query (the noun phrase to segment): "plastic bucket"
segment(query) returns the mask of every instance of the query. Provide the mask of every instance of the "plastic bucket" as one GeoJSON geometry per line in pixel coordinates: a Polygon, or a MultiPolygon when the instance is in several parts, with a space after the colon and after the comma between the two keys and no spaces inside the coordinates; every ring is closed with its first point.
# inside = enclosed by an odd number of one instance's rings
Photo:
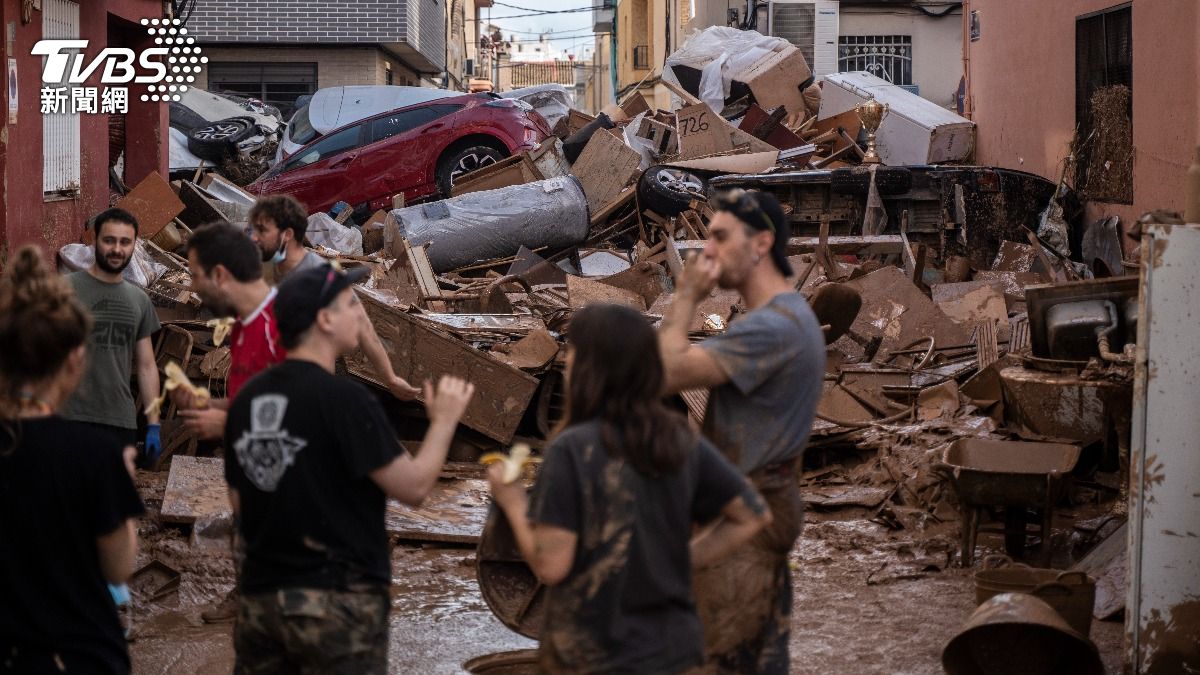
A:
{"type": "Polygon", "coordinates": [[[1082,572],[1076,572],[1037,568],[1013,562],[1005,556],[989,556],[983,560],[983,568],[974,575],[975,591],[977,604],[981,604],[997,594],[1006,593],[1024,593],[1036,596],[1048,604],[1063,617],[1074,630],[1085,636],[1089,636],[1095,599],[1095,581],[1082,572]]]}

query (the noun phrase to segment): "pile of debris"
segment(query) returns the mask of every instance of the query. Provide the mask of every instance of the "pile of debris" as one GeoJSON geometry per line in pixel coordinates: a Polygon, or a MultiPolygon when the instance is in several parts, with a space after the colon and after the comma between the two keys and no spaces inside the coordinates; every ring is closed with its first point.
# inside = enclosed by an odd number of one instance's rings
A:
{"type": "MultiPolygon", "coordinates": [[[[347,205],[310,216],[308,244],[323,257],[372,270],[358,291],[398,374],[415,383],[449,373],[470,379],[479,390],[464,418],[458,460],[519,440],[541,448],[564,412],[562,336],[573,311],[591,302],[618,302],[661,320],[688,253],[703,248],[712,214],[706,196],[716,188],[742,186],[776,191],[787,213],[795,284],[835,333],[813,445],[818,453],[856,447],[881,449],[859,467],[810,475],[810,501],[819,506],[866,505],[894,524],[907,527],[938,517],[950,494],[935,466],[947,444],[964,437],[1066,438],[1082,444],[1105,438],[1128,382],[1129,279],[1078,281],[1096,265],[1079,265],[1035,234],[1047,205],[1064,199],[1064,189],[1043,179],[970,167],[906,167],[967,158],[973,139],[971,123],[862,72],[830,76],[818,88],[796,47],[752,32],[709,29],[672,56],[665,81],[683,103],[673,111],[653,110],[638,93],[594,118],[575,110],[556,110],[555,135],[538,148],[463,175],[447,199],[405,206],[402,197],[357,225],[347,205]],[[855,105],[870,98],[888,103],[890,111],[877,131],[881,168],[853,167],[867,149],[855,105]],[[1041,405],[1048,395],[1074,396],[1079,407],[1041,405]],[[819,183],[820,198],[804,196],[819,183]]],[[[194,226],[221,220],[244,226],[254,197],[218,174],[197,172],[189,181],[148,177],[118,202],[138,217],[144,237],[127,275],[151,294],[166,327],[158,344],[160,359],[180,362],[190,378],[221,394],[229,350],[217,346],[179,250],[194,226]]],[[[741,309],[737,293],[717,289],[699,308],[689,328],[696,339],[722,331],[741,309]]],[[[1111,226],[1097,224],[1089,245],[1107,273],[1127,268],[1111,226]]],[[[196,448],[168,411],[164,417],[165,457],[196,448]]],[[[377,385],[366,359],[359,354],[346,360],[348,374],[377,385]]],[[[66,267],[84,268],[89,249],[72,244],[61,255],[66,267]]],[[[693,419],[702,419],[707,394],[697,391],[681,396],[693,419]]],[[[398,416],[420,426],[420,406],[406,406],[398,416]]]]}

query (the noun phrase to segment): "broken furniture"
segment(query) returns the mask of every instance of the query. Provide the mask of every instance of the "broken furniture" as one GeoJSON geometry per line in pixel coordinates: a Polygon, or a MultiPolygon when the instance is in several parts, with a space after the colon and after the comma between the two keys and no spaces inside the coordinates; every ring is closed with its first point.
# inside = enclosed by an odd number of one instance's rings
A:
{"type": "Polygon", "coordinates": [[[1058,443],[1038,443],[971,438],[956,441],[945,450],[938,470],[951,481],[958,496],[962,513],[962,546],[961,563],[963,567],[971,566],[982,510],[991,507],[1005,507],[1004,544],[1010,555],[1019,556],[1023,553],[1026,535],[1026,510],[1036,510],[1040,520],[1041,553],[1045,556],[1049,551],[1049,540],[1052,529],[1053,507],[1065,487],[1065,476],[1075,467],[1080,451],[1078,446],[1058,443]]]}

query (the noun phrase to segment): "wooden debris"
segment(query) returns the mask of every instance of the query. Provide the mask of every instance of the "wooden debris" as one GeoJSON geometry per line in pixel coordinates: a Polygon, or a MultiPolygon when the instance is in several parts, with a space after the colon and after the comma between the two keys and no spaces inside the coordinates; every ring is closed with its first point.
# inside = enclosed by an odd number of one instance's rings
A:
{"type": "Polygon", "coordinates": [[[167,522],[190,524],[201,518],[232,514],[224,472],[224,464],[220,458],[204,458],[177,456],[172,458],[169,475],[161,509],[161,519],[167,522]]]}

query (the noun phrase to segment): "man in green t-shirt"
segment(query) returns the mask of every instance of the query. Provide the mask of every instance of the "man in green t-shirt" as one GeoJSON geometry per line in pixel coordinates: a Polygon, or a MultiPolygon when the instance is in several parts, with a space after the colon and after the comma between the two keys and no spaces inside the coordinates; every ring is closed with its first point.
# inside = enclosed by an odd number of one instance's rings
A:
{"type": "MultiPolygon", "coordinates": [[[[87,423],[112,435],[128,445],[136,443],[137,413],[130,386],[132,366],[135,362],[139,390],[143,401],[152,401],[159,396],[160,382],[151,337],[160,327],[153,305],[144,291],[122,278],[122,273],[132,260],[138,229],[136,218],[126,211],[113,208],[100,213],[95,220],[95,262],[91,267],[68,276],[80,301],[92,314],[93,325],[89,340],[87,370],[77,390],[64,409],[63,417],[87,423]]],[[[151,461],[157,458],[161,450],[158,414],[148,414],[145,453],[151,461]]]]}

